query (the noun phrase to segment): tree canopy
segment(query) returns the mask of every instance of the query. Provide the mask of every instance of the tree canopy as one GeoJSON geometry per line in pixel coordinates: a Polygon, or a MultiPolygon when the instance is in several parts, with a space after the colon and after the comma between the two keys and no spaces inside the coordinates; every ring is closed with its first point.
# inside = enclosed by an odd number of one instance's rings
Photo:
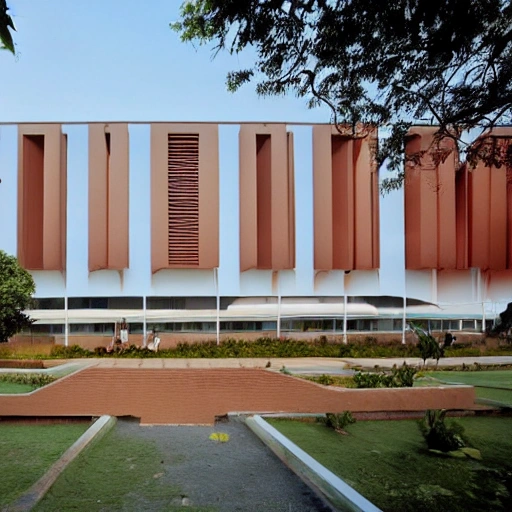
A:
{"type": "Polygon", "coordinates": [[[9,10],[5,0],[0,0],[0,49],[5,49],[9,51],[14,54],[15,53],[14,44],[10,30],[16,30],[12,18],[8,12],[9,10]]]}
{"type": "Polygon", "coordinates": [[[32,323],[28,316],[22,312],[30,306],[35,289],[35,285],[32,277],[29,272],[22,268],[15,257],[7,255],[4,251],[0,250],[0,342],[6,342],[11,337],[22,329],[32,323]]]}
{"type": "Polygon", "coordinates": [[[405,134],[413,123],[437,125],[436,143],[447,137],[455,140],[462,155],[472,164],[481,158],[499,164],[512,164],[512,151],[499,149],[490,154],[489,147],[478,142],[479,136],[500,124],[510,123],[512,116],[512,6],[510,0],[195,0],[182,3],[179,20],[169,26],[181,35],[182,41],[213,44],[215,53],[224,50],[234,54],[252,47],[258,56],[251,68],[232,71],[227,75],[227,89],[234,91],[247,82],[256,82],[256,92],[262,96],[292,93],[305,98],[309,106],[327,105],[332,113],[332,121],[342,133],[359,137],[365,125],[388,126],[391,133],[376,155],[379,166],[386,160],[392,169],[401,170],[398,179],[387,181],[389,190],[399,186],[403,177],[403,147],[405,134]]]}

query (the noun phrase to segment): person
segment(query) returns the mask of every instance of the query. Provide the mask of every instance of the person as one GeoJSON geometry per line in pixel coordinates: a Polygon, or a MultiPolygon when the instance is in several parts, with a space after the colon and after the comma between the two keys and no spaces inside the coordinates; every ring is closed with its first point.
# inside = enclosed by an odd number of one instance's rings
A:
{"type": "Polygon", "coordinates": [[[153,340],[154,335],[153,330],[148,330],[146,336],[144,340],[143,347],[146,348],[148,347],[149,343],[151,343],[153,340]]]}
{"type": "Polygon", "coordinates": [[[128,327],[125,319],[123,318],[120,325],[119,335],[122,344],[128,344],[129,340],[128,333],[128,327]]]}
{"type": "Polygon", "coordinates": [[[152,337],[151,341],[146,345],[149,350],[157,352],[161,340],[159,338],[156,330],[155,329],[152,333],[152,337]]]}
{"type": "Polygon", "coordinates": [[[451,346],[456,340],[456,337],[451,334],[450,332],[446,332],[445,334],[444,343],[444,348],[451,346]]]}

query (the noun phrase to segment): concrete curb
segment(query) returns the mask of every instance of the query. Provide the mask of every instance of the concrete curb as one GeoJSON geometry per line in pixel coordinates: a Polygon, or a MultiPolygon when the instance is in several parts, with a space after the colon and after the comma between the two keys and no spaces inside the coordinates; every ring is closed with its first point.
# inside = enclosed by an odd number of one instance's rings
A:
{"type": "Polygon", "coordinates": [[[302,479],[319,492],[333,505],[340,510],[355,512],[383,512],[346,483],[323,466],[269,424],[259,414],[245,419],[246,425],[289,467],[302,479]]]}
{"type": "Polygon", "coordinates": [[[106,434],[115,424],[117,420],[115,417],[104,415],[99,418],[50,468],[32,487],[18,498],[15,502],[3,509],[6,512],[23,512],[31,510],[45,495],[63,471],[82,451],[94,441],[98,440],[106,434]]]}

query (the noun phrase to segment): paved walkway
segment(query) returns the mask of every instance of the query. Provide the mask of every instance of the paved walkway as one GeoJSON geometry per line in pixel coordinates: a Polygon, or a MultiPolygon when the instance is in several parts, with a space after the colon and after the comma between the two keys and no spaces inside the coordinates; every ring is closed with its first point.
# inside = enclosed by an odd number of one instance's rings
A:
{"type": "MultiPolygon", "coordinates": [[[[323,358],[319,357],[297,358],[250,358],[206,359],[156,358],[137,359],[108,357],[109,358],[85,359],[76,359],[67,361],[59,360],[48,361],[49,365],[68,364],[60,367],[64,370],[78,364],[84,366],[102,368],[179,369],[201,369],[230,368],[234,369],[247,368],[269,368],[277,371],[283,368],[294,374],[353,374],[352,368],[373,369],[377,366],[383,369],[390,368],[394,365],[401,366],[404,362],[412,366],[423,366],[423,361],[419,358],[323,358]]],[[[448,367],[477,364],[483,365],[512,365],[512,356],[482,356],[480,357],[451,357],[439,359],[438,367],[448,367]]],[[[432,360],[427,360],[427,367],[432,368],[436,366],[436,362],[432,360]]],[[[14,369],[0,369],[0,371],[13,373],[14,369]]],[[[41,370],[25,370],[32,372],[41,373],[41,370]]],[[[58,373],[57,368],[53,368],[52,373],[58,373]]]]}
{"type": "MultiPolygon", "coordinates": [[[[198,507],[210,507],[219,512],[262,512],[328,512],[333,510],[324,504],[296,475],[283,464],[242,423],[235,421],[219,424],[214,427],[179,427],[159,426],[141,428],[136,422],[118,421],[118,430],[120,434],[154,443],[162,455],[162,470],[166,481],[171,485],[177,485],[190,505],[198,507]],[[212,442],[209,437],[213,431],[229,434],[229,441],[225,443],[212,442]]],[[[162,510],[147,501],[144,505],[144,511],[162,510]]],[[[182,503],[173,503],[176,507],[182,503]]]]}

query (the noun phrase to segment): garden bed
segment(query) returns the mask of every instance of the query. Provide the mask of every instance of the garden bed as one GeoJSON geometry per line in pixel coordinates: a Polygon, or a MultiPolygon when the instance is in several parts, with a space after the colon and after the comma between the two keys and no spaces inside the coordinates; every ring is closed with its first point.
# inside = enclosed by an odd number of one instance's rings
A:
{"type": "MultiPolygon", "coordinates": [[[[292,357],[329,357],[352,358],[385,358],[396,357],[405,358],[420,357],[420,351],[415,343],[402,344],[400,340],[380,342],[375,337],[367,337],[364,341],[344,343],[329,341],[325,335],[312,340],[260,338],[251,341],[235,339],[223,340],[218,346],[216,341],[179,343],[176,347],[160,349],[157,353],[134,345],[107,354],[105,347],[98,347],[93,351],[74,345],[67,346],[46,344],[47,345],[9,343],[0,348],[0,357],[4,359],[64,359],[98,357],[159,358],[269,358],[292,357]]],[[[445,357],[484,356],[501,356],[512,355],[512,346],[508,345],[492,347],[480,344],[476,346],[456,345],[445,349],[445,357]]]]}
{"type": "Polygon", "coordinates": [[[512,417],[468,417],[456,419],[465,429],[465,434],[472,446],[480,450],[484,460],[458,459],[434,455],[429,452],[416,422],[412,420],[390,421],[361,421],[347,427],[348,435],[342,435],[319,423],[303,421],[269,419],[271,424],[309,454],[384,511],[445,512],[465,512],[469,510],[512,510],[512,438],[512,417]]]}
{"type": "Polygon", "coordinates": [[[51,383],[55,381],[58,377],[49,374],[29,373],[0,373],[0,394],[12,394],[27,393],[51,383]]]}

